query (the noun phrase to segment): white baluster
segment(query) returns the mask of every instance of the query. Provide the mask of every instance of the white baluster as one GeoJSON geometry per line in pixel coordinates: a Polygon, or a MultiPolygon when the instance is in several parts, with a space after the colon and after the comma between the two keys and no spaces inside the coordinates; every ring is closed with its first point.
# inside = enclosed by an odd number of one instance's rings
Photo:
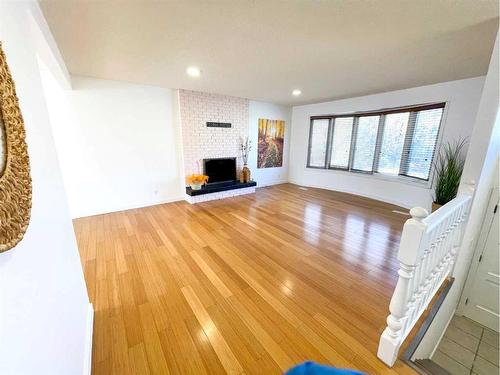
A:
{"type": "Polygon", "coordinates": [[[415,291],[413,300],[412,305],[413,310],[411,314],[411,322],[413,323],[418,317],[422,299],[424,288],[424,283],[427,273],[427,268],[429,263],[430,255],[430,249],[426,246],[418,266],[419,270],[418,274],[415,275],[414,280],[418,287],[415,291]]]}
{"type": "Polygon", "coordinates": [[[406,322],[407,325],[414,321],[414,320],[417,315],[417,299],[419,288],[420,287],[419,282],[422,272],[423,258],[416,262],[417,263],[416,267],[414,271],[414,277],[410,279],[410,287],[408,307],[408,319],[406,322]]]}
{"type": "Polygon", "coordinates": [[[434,276],[431,287],[429,291],[430,295],[428,301],[439,287],[443,279],[444,274],[449,261],[449,255],[450,245],[449,247],[451,236],[453,215],[449,215],[444,219],[443,232],[443,238],[437,263],[435,267],[434,276]]]}
{"type": "Polygon", "coordinates": [[[470,199],[462,206],[460,210],[459,215],[457,222],[456,234],[453,247],[451,253],[451,260],[449,268],[449,275],[453,274],[454,267],[459,250],[462,243],[465,227],[469,211],[470,203],[470,199]]]}
{"type": "Polygon", "coordinates": [[[455,260],[456,255],[458,252],[459,241],[460,241],[459,235],[461,224],[461,218],[463,207],[462,205],[454,214],[453,218],[452,231],[450,241],[450,250],[448,256],[446,268],[446,272],[447,276],[450,276],[452,271],[455,260]]]}

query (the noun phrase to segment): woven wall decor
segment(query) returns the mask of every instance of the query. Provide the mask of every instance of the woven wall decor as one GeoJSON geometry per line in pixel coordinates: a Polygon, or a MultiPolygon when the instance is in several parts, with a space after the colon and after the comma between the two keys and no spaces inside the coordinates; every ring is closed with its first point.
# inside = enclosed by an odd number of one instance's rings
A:
{"type": "Polygon", "coordinates": [[[0,253],[15,246],[22,238],[28,226],[30,218],[32,192],[29,160],[25,138],[24,124],[11,75],[0,42],[0,125],[4,136],[0,138],[4,143],[0,149],[5,153],[0,160],[5,160],[0,165],[0,253]]]}

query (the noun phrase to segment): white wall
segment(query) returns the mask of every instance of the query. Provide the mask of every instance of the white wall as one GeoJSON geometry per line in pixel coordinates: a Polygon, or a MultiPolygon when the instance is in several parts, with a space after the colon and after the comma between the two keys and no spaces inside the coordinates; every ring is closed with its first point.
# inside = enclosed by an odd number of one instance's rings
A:
{"type": "Polygon", "coordinates": [[[447,101],[447,109],[442,135],[443,140],[455,140],[461,137],[467,137],[471,134],[484,81],[484,77],[467,79],[366,96],[329,102],[294,107],[292,114],[292,126],[289,180],[300,185],[313,186],[356,194],[407,207],[419,206],[430,208],[432,197],[432,192],[428,183],[402,181],[398,178],[371,176],[339,171],[310,169],[306,168],[310,121],[310,117],[316,115],[334,114],[373,110],[417,104],[447,101]]]}
{"type": "Polygon", "coordinates": [[[291,127],[291,107],[284,106],[258,101],[250,101],[249,106],[249,137],[252,141],[253,150],[251,152],[248,165],[252,173],[252,178],[257,182],[259,187],[288,182],[290,141],[291,127]],[[258,127],[258,122],[259,118],[275,120],[285,120],[285,131],[283,157],[283,163],[282,167],[272,168],[257,168],[258,127]]]}
{"type": "Polygon", "coordinates": [[[184,198],[184,174],[202,172],[197,170],[197,161],[210,157],[239,156],[239,139],[250,133],[255,144],[249,162],[253,177],[260,186],[287,181],[291,108],[262,102],[250,102],[246,99],[182,90],[176,90],[114,81],[72,76],[71,88],[64,88],[42,62],[42,80],[47,99],[48,109],[71,213],[73,218],[86,216],[179,200],[184,198]],[[287,123],[283,168],[256,169],[257,118],[284,119],[287,123]],[[206,127],[206,121],[232,122],[233,128],[227,129],[206,127]]]}
{"type": "Polygon", "coordinates": [[[472,187],[471,183],[475,182],[474,191],[474,197],[467,226],[464,234],[463,243],[458,255],[457,262],[453,274],[455,281],[440,309],[434,319],[427,333],[415,353],[415,358],[429,358],[437,345],[449,321],[455,312],[464,286],[474,253],[492,188],[498,185],[497,174],[500,140],[499,87],[499,41],[497,36],[482,94],[469,148],[459,193],[470,193],[472,187]]]}
{"type": "Polygon", "coordinates": [[[45,104],[36,57],[35,34],[37,28],[33,24],[31,6],[38,7],[37,3],[23,2],[0,2],[0,38],[16,87],[25,123],[33,186],[33,201],[31,221],[24,238],[15,248],[0,254],[0,374],[66,375],[83,374],[86,357],[86,338],[89,303],[72,225],[70,218],[45,104]]]}
{"type": "Polygon", "coordinates": [[[49,111],[72,217],[86,216],[161,203],[182,199],[183,191],[180,151],[180,129],[175,117],[177,98],[173,90],[156,87],[81,77],[72,77],[72,90],[63,89],[49,73],[42,75],[47,98],[49,111]]]}

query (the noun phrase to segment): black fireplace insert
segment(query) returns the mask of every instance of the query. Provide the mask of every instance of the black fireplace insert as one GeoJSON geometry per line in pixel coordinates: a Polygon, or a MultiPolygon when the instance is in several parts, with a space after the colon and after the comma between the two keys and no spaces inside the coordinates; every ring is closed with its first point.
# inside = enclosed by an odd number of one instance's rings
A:
{"type": "Polygon", "coordinates": [[[211,159],[204,159],[204,174],[209,177],[208,184],[217,184],[234,183],[236,180],[236,158],[213,158],[211,159]]]}

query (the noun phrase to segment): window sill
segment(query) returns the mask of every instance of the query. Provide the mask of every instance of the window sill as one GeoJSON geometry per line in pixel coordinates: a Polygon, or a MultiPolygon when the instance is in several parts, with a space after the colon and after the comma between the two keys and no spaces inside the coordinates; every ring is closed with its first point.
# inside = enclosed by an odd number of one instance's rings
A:
{"type": "Polygon", "coordinates": [[[317,167],[309,167],[305,166],[305,171],[312,171],[326,173],[332,172],[338,174],[356,177],[381,180],[396,183],[400,183],[420,188],[425,189],[431,190],[431,180],[427,181],[415,179],[411,178],[412,177],[386,175],[378,173],[372,173],[374,174],[360,172],[348,171],[340,169],[328,169],[317,167]]]}

